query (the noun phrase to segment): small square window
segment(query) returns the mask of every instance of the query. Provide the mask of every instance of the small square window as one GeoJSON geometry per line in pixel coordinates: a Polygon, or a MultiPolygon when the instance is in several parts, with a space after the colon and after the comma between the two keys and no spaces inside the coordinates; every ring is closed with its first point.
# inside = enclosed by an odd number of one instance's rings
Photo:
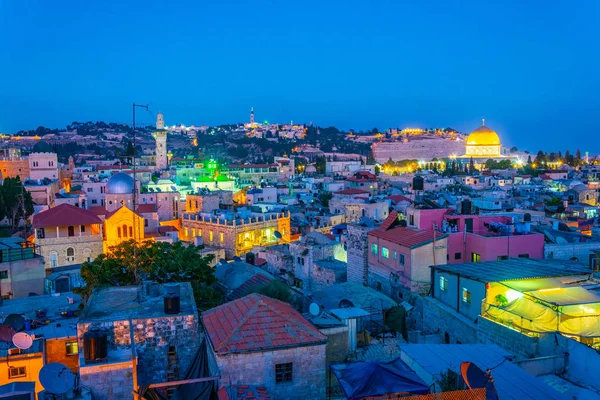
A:
{"type": "Polygon", "coordinates": [[[381,254],[383,258],[389,259],[389,249],[388,249],[384,247],[382,247],[381,254]]]}
{"type": "Polygon", "coordinates": [[[293,363],[286,363],[282,364],[275,364],[275,371],[276,383],[280,383],[291,382],[293,377],[293,363]]]}
{"type": "Polygon", "coordinates": [[[405,262],[405,256],[402,254],[398,254],[398,261],[399,265],[400,265],[404,266],[405,262]]]}
{"type": "Polygon", "coordinates": [[[76,341],[72,341],[74,342],[67,342],[66,345],[66,355],[68,356],[77,355],[78,353],[78,342],[76,341]]]}
{"type": "Polygon", "coordinates": [[[499,256],[498,255],[497,260],[508,260],[508,256],[504,255],[503,256],[499,256]]]}
{"type": "Polygon", "coordinates": [[[398,259],[397,258],[397,253],[394,251],[392,254],[393,261],[394,260],[398,259]]]}
{"type": "Polygon", "coordinates": [[[26,377],[27,373],[26,374],[26,369],[25,365],[20,367],[9,367],[9,379],[19,378],[22,377],[26,377]]]}
{"type": "Polygon", "coordinates": [[[4,271],[0,271],[0,279],[8,279],[8,270],[2,270],[4,271]]]}
{"type": "Polygon", "coordinates": [[[529,254],[519,254],[518,257],[521,258],[529,258],[529,254]]]}
{"type": "Polygon", "coordinates": [[[382,287],[381,282],[377,282],[376,285],[376,289],[379,291],[381,291],[382,287]]]}
{"type": "Polygon", "coordinates": [[[462,301],[468,304],[472,303],[471,302],[471,293],[465,288],[463,288],[462,295],[462,301]]]}
{"type": "Polygon", "coordinates": [[[371,250],[372,254],[378,254],[378,245],[374,243],[372,244],[371,245],[371,250]]]}
{"type": "Polygon", "coordinates": [[[454,259],[456,260],[458,260],[462,259],[462,253],[458,252],[454,254],[454,259]]]}
{"type": "Polygon", "coordinates": [[[446,291],[448,286],[448,279],[442,276],[441,278],[440,276],[440,288],[442,291],[446,291]]]}

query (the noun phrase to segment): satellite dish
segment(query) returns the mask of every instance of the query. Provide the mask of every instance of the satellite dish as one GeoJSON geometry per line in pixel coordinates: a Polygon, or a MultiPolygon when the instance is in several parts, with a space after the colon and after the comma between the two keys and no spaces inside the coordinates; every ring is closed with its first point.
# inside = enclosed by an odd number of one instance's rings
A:
{"type": "Polygon", "coordinates": [[[23,329],[25,325],[25,319],[22,315],[16,314],[11,314],[6,317],[4,324],[10,326],[17,332],[23,329]]]}
{"type": "Polygon", "coordinates": [[[462,362],[460,368],[462,377],[466,384],[471,390],[481,388],[486,388],[486,400],[498,400],[498,395],[493,383],[493,379],[490,372],[485,373],[473,363],[469,362],[462,362]]]}
{"type": "Polygon", "coordinates": [[[316,302],[315,304],[314,302],[310,304],[309,309],[310,314],[314,316],[318,316],[320,313],[320,307],[316,302]]]}
{"type": "Polygon", "coordinates": [[[75,387],[75,376],[64,364],[53,362],[45,365],[39,372],[39,381],[47,392],[59,395],[67,393],[75,387]]]}
{"type": "Polygon", "coordinates": [[[282,235],[279,231],[275,230],[274,232],[274,236],[278,239],[282,239],[283,236],[282,235]]]}
{"type": "Polygon", "coordinates": [[[24,350],[28,349],[32,346],[33,342],[32,336],[25,332],[18,332],[12,337],[12,341],[14,345],[20,349],[24,350]]]}
{"type": "Polygon", "coordinates": [[[7,325],[0,325],[0,341],[9,343],[13,340],[12,339],[16,332],[11,326],[7,325]]]}

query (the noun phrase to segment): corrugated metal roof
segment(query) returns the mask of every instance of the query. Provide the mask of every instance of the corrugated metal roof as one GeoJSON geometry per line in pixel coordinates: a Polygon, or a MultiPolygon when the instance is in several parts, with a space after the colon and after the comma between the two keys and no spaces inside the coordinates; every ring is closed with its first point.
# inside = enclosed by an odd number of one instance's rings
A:
{"type": "Polygon", "coordinates": [[[540,260],[524,258],[512,258],[507,260],[498,261],[476,262],[460,264],[451,264],[432,266],[435,270],[449,272],[464,277],[487,283],[490,282],[498,282],[510,280],[555,277],[591,274],[592,271],[579,264],[567,261],[551,260],[540,260]]]}

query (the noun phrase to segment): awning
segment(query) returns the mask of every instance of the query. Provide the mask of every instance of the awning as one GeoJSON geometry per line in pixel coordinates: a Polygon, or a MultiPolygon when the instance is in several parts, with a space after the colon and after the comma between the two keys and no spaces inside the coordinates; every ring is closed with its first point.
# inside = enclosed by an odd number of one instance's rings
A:
{"type": "Polygon", "coordinates": [[[545,289],[526,292],[525,294],[548,303],[563,306],[587,304],[600,303],[600,297],[592,292],[580,287],[570,287],[566,288],[562,287],[545,289]]]}

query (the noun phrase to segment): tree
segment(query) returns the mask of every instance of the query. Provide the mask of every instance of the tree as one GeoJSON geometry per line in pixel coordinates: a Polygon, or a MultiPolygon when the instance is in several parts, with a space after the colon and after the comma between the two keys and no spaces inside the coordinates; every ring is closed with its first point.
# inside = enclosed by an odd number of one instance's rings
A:
{"type": "Polygon", "coordinates": [[[474,159],[471,156],[469,164],[469,171],[467,171],[471,174],[473,174],[475,171],[474,159]]]}
{"type": "Polygon", "coordinates": [[[367,158],[367,165],[372,165],[376,164],[376,161],[374,157],[371,152],[367,158]]]}
{"type": "Polygon", "coordinates": [[[324,207],[329,207],[329,201],[330,201],[332,197],[332,193],[330,192],[321,192],[319,195],[319,200],[323,206],[324,207]]]}
{"type": "MultiPolygon", "coordinates": [[[[174,282],[191,282],[195,292],[214,291],[207,288],[216,282],[213,269],[210,265],[213,255],[202,256],[198,253],[202,246],[185,245],[181,242],[173,243],[147,241],[139,244],[131,240],[110,248],[110,252],[99,256],[91,262],[85,262],[81,268],[81,275],[86,285],[77,292],[88,298],[94,288],[104,286],[122,286],[139,284],[142,278],[148,280],[161,283],[174,282]]],[[[213,294],[205,297],[210,298],[214,297],[214,293],[213,294]]]]}
{"type": "Polygon", "coordinates": [[[580,149],[578,149],[577,148],[575,157],[577,160],[581,160],[581,154],[580,149]]]}
{"type": "Polygon", "coordinates": [[[34,211],[32,198],[30,193],[24,189],[23,185],[19,177],[13,178],[5,178],[0,188],[0,219],[8,218],[11,225],[12,230],[16,229],[18,222],[22,219],[27,219],[34,211]]]}
{"type": "Polygon", "coordinates": [[[288,286],[283,282],[279,279],[275,279],[270,282],[258,290],[258,293],[262,294],[271,298],[279,300],[284,302],[289,303],[291,299],[291,292],[288,286]]]}
{"type": "Polygon", "coordinates": [[[529,155],[527,161],[527,165],[531,165],[532,163],[531,155],[529,155]]]}
{"type": "Polygon", "coordinates": [[[510,152],[513,153],[514,153],[518,152],[518,148],[515,146],[514,146],[510,148],[510,152]]]}
{"type": "Polygon", "coordinates": [[[548,206],[557,206],[562,204],[562,200],[558,197],[553,197],[545,201],[545,204],[548,206]]]}
{"type": "Polygon", "coordinates": [[[326,160],[325,156],[318,156],[315,161],[315,167],[318,174],[325,174],[326,170],[326,160]]]}
{"type": "Polygon", "coordinates": [[[134,156],[135,151],[133,145],[131,141],[128,141],[126,149],[126,151],[125,155],[128,156],[134,156]]]}
{"type": "Polygon", "coordinates": [[[371,133],[376,134],[379,132],[378,128],[374,127],[371,131],[371,133]]]}

